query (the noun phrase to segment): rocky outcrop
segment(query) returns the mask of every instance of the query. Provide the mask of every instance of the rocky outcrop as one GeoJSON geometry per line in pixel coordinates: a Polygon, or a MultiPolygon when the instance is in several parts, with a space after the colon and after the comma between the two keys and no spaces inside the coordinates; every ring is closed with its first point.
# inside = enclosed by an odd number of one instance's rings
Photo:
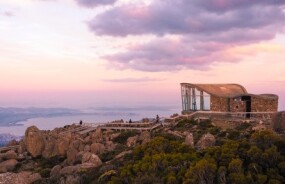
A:
{"type": "Polygon", "coordinates": [[[91,148],[90,145],[85,145],[84,150],[84,152],[90,152],[91,148]]]}
{"type": "Polygon", "coordinates": [[[151,140],[151,136],[149,132],[148,131],[144,131],[140,134],[139,139],[142,143],[143,144],[147,143],[151,140]]]}
{"type": "Polygon", "coordinates": [[[60,173],[61,167],[60,165],[57,165],[53,167],[50,172],[50,176],[51,178],[55,178],[59,177],[60,173]]]}
{"type": "Polygon", "coordinates": [[[80,145],[82,144],[80,140],[75,140],[71,142],[71,144],[75,149],[79,150],[80,145]]]}
{"type": "Polygon", "coordinates": [[[78,175],[68,175],[65,177],[61,177],[59,181],[60,184],[79,184],[83,183],[81,180],[80,176],[78,175]]]}
{"type": "Polygon", "coordinates": [[[94,167],[100,166],[102,163],[101,159],[96,155],[89,152],[87,152],[83,154],[82,159],[82,164],[86,163],[90,163],[94,164],[94,167]]]}
{"type": "Polygon", "coordinates": [[[60,170],[59,175],[73,175],[77,173],[79,169],[79,166],[77,165],[73,166],[69,166],[65,167],[60,170]]]}
{"type": "Polygon", "coordinates": [[[34,157],[40,156],[42,153],[45,147],[44,139],[43,134],[36,126],[32,126],[28,128],[27,129],[25,133],[25,139],[24,137],[26,147],[28,152],[34,157]]]}
{"type": "Polygon", "coordinates": [[[114,133],[110,135],[109,136],[111,141],[115,139],[116,138],[122,134],[120,133],[114,133]]]}
{"type": "Polygon", "coordinates": [[[30,184],[37,181],[41,180],[41,178],[40,174],[36,173],[29,172],[23,171],[25,172],[15,173],[8,173],[0,174],[0,183],[3,184],[30,184]]]}
{"type": "Polygon", "coordinates": [[[185,144],[189,146],[194,147],[194,139],[193,134],[188,132],[184,132],[185,137],[186,135],[185,140],[185,144]]]}
{"type": "Polygon", "coordinates": [[[103,134],[101,129],[99,128],[97,128],[96,131],[91,134],[91,138],[92,142],[102,142],[103,140],[103,134]]]}
{"type": "Polygon", "coordinates": [[[115,156],[115,159],[119,159],[123,157],[128,154],[130,154],[134,151],[130,150],[127,150],[129,151],[124,151],[119,154],[115,156]]]}
{"type": "Polygon", "coordinates": [[[134,137],[129,137],[127,140],[127,145],[128,147],[132,147],[135,146],[138,140],[138,136],[132,136],[134,137]]]}
{"type": "Polygon", "coordinates": [[[212,134],[208,133],[206,134],[204,134],[199,141],[198,140],[197,147],[200,149],[204,149],[208,147],[214,146],[216,142],[216,139],[212,134]]]}
{"type": "Polygon", "coordinates": [[[68,149],[72,138],[72,134],[69,132],[70,133],[66,133],[64,136],[60,136],[55,142],[55,147],[53,153],[53,155],[62,156],[66,156],[66,153],[68,149]]]}
{"type": "Polygon", "coordinates": [[[84,153],[85,152],[81,151],[77,153],[76,157],[76,161],[75,162],[77,163],[81,163],[82,162],[82,158],[84,153]]]}
{"type": "Polygon", "coordinates": [[[26,146],[24,141],[22,139],[19,143],[19,148],[18,146],[17,152],[20,154],[24,153],[26,150],[26,146]]]}
{"type": "Polygon", "coordinates": [[[111,141],[106,141],[105,145],[105,149],[108,151],[112,151],[116,148],[116,144],[115,144],[111,141]]]}
{"type": "Polygon", "coordinates": [[[45,148],[42,153],[42,156],[45,158],[49,158],[53,156],[54,156],[53,153],[55,145],[56,139],[51,136],[48,136],[46,135],[44,140],[45,144],[45,148]]]}
{"type": "Polygon", "coordinates": [[[9,159],[11,160],[4,161],[0,163],[0,173],[4,173],[6,172],[13,171],[15,168],[18,162],[18,161],[14,159],[9,159]]]}
{"type": "Polygon", "coordinates": [[[93,143],[90,147],[91,152],[95,154],[100,154],[104,152],[105,150],[105,146],[103,144],[99,143],[93,143]]]}
{"type": "Polygon", "coordinates": [[[72,146],[71,145],[67,151],[67,164],[72,165],[76,162],[76,158],[78,151],[72,146]]]}
{"type": "Polygon", "coordinates": [[[15,151],[11,150],[5,153],[0,153],[0,160],[4,160],[15,159],[17,158],[17,155],[15,151]]]}

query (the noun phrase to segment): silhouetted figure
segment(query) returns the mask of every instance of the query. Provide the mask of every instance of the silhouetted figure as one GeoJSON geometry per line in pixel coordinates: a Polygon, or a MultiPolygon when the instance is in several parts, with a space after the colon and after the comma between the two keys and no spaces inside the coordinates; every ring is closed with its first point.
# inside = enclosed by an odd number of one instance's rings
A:
{"type": "Polygon", "coordinates": [[[156,119],[156,123],[159,123],[159,116],[157,114],[156,119]]]}
{"type": "Polygon", "coordinates": [[[129,123],[132,123],[132,120],[130,118],[129,123]]]}
{"type": "Polygon", "coordinates": [[[81,119],[79,123],[81,126],[83,123],[81,119]]]}

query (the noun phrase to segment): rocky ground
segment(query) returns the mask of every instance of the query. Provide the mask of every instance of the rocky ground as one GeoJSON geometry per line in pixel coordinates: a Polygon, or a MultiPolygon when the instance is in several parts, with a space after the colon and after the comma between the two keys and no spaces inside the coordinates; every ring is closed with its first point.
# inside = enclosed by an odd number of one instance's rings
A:
{"type": "MultiPolygon", "coordinates": [[[[42,131],[34,126],[29,127],[25,132],[25,136],[20,142],[12,141],[8,146],[18,146],[15,150],[11,150],[4,153],[0,153],[0,179],[0,183],[19,183],[23,184],[36,182],[48,183],[54,181],[61,183],[79,183],[83,181],[80,175],[90,169],[95,168],[109,162],[113,159],[120,159],[125,155],[131,153],[134,146],[138,144],[145,144],[151,140],[151,135],[148,131],[138,132],[129,131],[123,132],[97,129],[85,135],[80,135],[71,131],[81,125],[72,125],[64,128],[57,128],[51,131],[42,131]]],[[[192,133],[186,132],[173,131],[166,129],[169,134],[173,134],[179,137],[185,138],[185,145],[194,146],[194,138],[192,133]]],[[[205,147],[210,146],[215,144],[215,137],[209,133],[202,136],[198,143],[199,147],[203,149],[205,147]]]]}
{"type": "MultiPolygon", "coordinates": [[[[100,181],[100,178],[111,176],[116,174],[115,166],[121,161],[134,151],[135,146],[146,144],[151,141],[153,137],[162,134],[166,134],[173,137],[178,140],[182,140],[184,145],[200,150],[216,145],[218,135],[229,137],[239,136],[240,132],[238,134],[234,131],[223,132],[210,122],[200,123],[194,122],[190,123],[186,121],[174,126],[168,126],[160,127],[152,132],[144,131],[114,131],[97,129],[84,135],[72,132],[81,125],[73,125],[57,128],[51,131],[42,131],[34,126],[28,128],[23,139],[19,141],[12,141],[8,146],[16,146],[15,149],[0,153],[0,183],[6,184],[53,183],[67,184],[88,183],[90,180],[89,172],[93,172],[91,181],[100,181]],[[94,180],[94,173],[100,173],[94,180]]],[[[239,128],[247,131],[248,130],[252,131],[254,128],[247,124],[242,124],[239,128]]]]}
{"type": "Polygon", "coordinates": [[[25,137],[20,142],[12,141],[8,146],[18,146],[15,150],[11,150],[4,153],[0,153],[0,173],[0,183],[18,183],[20,184],[38,182],[43,181],[47,182],[48,180],[55,181],[60,181],[60,183],[80,183],[81,179],[79,175],[89,169],[98,167],[104,163],[104,154],[114,152],[119,152],[113,159],[118,159],[131,151],[130,148],[134,146],[138,140],[144,143],[150,140],[150,136],[149,132],[136,133],[138,132],[123,133],[114,131],[104,131],[98,129],[85,135],[80,135],[71,131],[79,127],[81,125],[71,125],[64,128],[57,128],[51,131],[42,131],[34,126],[28,128],[25,133],[25,137]],[[128,138],[126,142],[122,141],[125,137],[131,135],[135,135],[128,138]],[[116,142],[113,141],[117,138],[116,142]]]}

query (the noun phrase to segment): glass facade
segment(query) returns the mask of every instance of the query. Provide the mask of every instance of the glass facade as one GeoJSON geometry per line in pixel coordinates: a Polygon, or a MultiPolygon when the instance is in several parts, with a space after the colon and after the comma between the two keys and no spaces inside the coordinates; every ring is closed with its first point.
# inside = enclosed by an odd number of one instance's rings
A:
{"type": "Polygon", "coordinates": [[[182,84],[181,89],[182,103],[182,107],[183,111],[189,111],[206,110],[210,110],[210,95],[207,93],[203,91],[198,90],[197,88],[183,85],[182,84]]]}

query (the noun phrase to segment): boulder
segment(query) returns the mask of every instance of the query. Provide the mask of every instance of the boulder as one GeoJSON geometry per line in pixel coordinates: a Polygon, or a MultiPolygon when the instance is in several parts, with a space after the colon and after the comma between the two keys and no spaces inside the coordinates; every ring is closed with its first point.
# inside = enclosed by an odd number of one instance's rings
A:
{"type": "Polygon", "coordinates": [[[132,136],[134,137],[129,137],[127,140],[127,145],[128,147],[132,147],[135,146],[138,139],[138,136],[132,136]]]}
{"type": "Polygon", "coordinates": [[[65,135],[58,138],[55,142],[55,148],[53,154],[53,155],[62,156],[66,156],[66,153],[69,147],[72,137],[71,133],[66,133],[65,135]]]}
{"type": "Polygon", "coordinates": [[[90,163],[94,164],[94,167],[100,166],[102,163],[102,162],[98,156],[89,152],[87,152],[83,154],[82,159],[82,164],[86,163],[90,163]]]}
{"type": "Polygon", "coordinates": [[[212,134],[208,133],[206,134],[204,134],[198,142],[197,145],[198,148],[203,149],[207,148],[208,147],[214,146],[216,142],[216,139],[212,134]]]}
{"type": "Polygon", "coordinates": [[[82,162],[82,158],[84,153],[85,152],[81,151],[77,153],[76,157],[76,161],[75,162],[77,163],[81,163],[82,162]]]}
{"type": "Polygon", "coordinates": [[[42,179],[41,175],[38,173],[32,173],[27,177],[27,181],[30,183],[33,183],[42,179]]]}
{"type": "Polygon", "coordinates": [[[0,163],[0,173],[4,173],[6,172],[13,171],[18,163],[18,161],[14,159],[11,159],[0,163]]]}
{"type": "Polygon", "coordinates": [[[59,177],[60,173],[61,167],[60,165],[57,165],[53,167],[50,172],[50,176],[51,178],[55,178],[59,177]]]}
{"type": "Polygon", "coordinates": [[[194,147],[194,138],[192,133],[186,132],[183,134],[186,135],[185,140],[185,144],[189,146],[194,147]]]}
{"type": "Polygon", "coordinates": [[[79,140],[74,140],[74,142],[73,140],[71,144],[75,149],[79,150],[79,145],[80,147],[81,141],[79,140]]]}
{"type": "Polygon", "coordinates": [[[0,153],[0,158],[1,160],[5,160],[16,159],[17,157],[17,155],[15,151],[11,150],[7,151],[9,152],[4,153],[0,153]]]}
{"type": "Polygon", "coordinates": [[[78,172],[79,168],[79,166],[77,165],[75,166],[68,166],[61,169],[59,173],[61,175],[72,175],[78,172]]]}
{"type": "Polygon", "coordinates": [[[80,143],[78,151],[79,150],[80,151],[84,151],[85,147],[85,143],[84,145],[81,141],[80,143]]]}
{"type": "Polygon", "coordinates": [[[84,138],[84,142],[87,143],[91,143],[92,142],[90,136],[88,136],[84,138]]]}
{"type": "Polygon", "coordinates": [[[99,143],[93,143],[90,147],[91,152],[95,154],[100,154],[104,152],[105,150],[105,146],[103,144],[99,143]]]}
{"type": "Polygon", "coordinates": [[[93,153],[88,152],[84,152],[82,155],[82,163],[84,163],[88,162],[92,154],[93,153]]]}
{"type": "Polygon", "coordinates": [[[79,175],[68,175],[67,177],[66,175],[65,182],[63,183],[68,184],[78,184],[82,183],[79,175]]]}
{"type": "Polygon", "coordinates": [[[119,154],[115,156],[115,159],[119,159],[123,157],[128,154],[130,154],[134,151],[130,150],[127,150],[129,151],[124,151],[119,154]]]}
{"type": "Polygon", "coordinates": [[[45,147],[45,145],[43,135],[41,131],[35,126],[28,127],[25,133],[25,144],[28,152],[34,157],[40,156],[42,153],[45,147]]]}
{"type": "Polygon", "coordinates": [[[53,153],[55,145],[55,141],[56,141],[55,139],[49,136],[50,137],[46,137],[45,142],[45,148],[43,152],[42,151],[42,156],[45,158],[49,158],[53,156],[54,156],[53,153]]]}
{"type": "Polygon", "coordinates": [[[87,163],[91,163],[94,164],[95,167],[102,165],[102,161],[101,160],[97,155],[93,154],[92,154],[89,159],[87,163]]]}
{"type": "Polygon", "coordinates": [[[105,135],[103,135],[104,140],[107,141],[111,141],[111,135],[113,134],[113,130],[106,130],[105,133],[105,135]]]}
{"type": "Polygon", "coordinates": [[[84,152],[90,152],[91,148],[90,149],[90,145],[85,145],[84,150],[84,152]]]}
{"type": "Polygon", "coordinates": [[[67,164],[69,165],[73,165],[74,164],[76,160],[76,156],[78,152],[73,146],[69,146],[71,147],[67,150],[67,164]]]}
{"type": "Polygon", "coordinates": [[[19,143],[19,148],[18,146],[17,152],[20,154],[24,153],[26,150],[26,146],[24,141],[22,139],[19,143]]]}
{"type": "Polygon", "coordinates": [[[116,144],[115,144],[111,141],[107,141],[105,144],[105,149],[108,151],[112,151],[116,148],[116,144]]]}
{"type": "Polygon", "coordinates": [[[33,183],[42,179],[40,175],[41,174],[35,173],[24,171],[23,171],[19,173],[8,173],[0,174],[0,183],[3,184],[29,184],[33,183]]]}
{"type": "Polygon", "coordinates": [[[114,133],[110,135],[110,140],[113,140],[122,134],[120,133],[114,133]]]}
{"type": "Polygon", "coordinates": [[[140,134],[139,139],[141,142],[142,140],[142,144],[148,143],[151,139],[151,136],[149,132],[148,131],[144,131],[140,134]]]}
{"type": "Polygon", "coordinates": [[[92,142],[102,142],[103,140],[103,134],[101,129],[99,128],[98,127],[95,131],[95,133],[94,131],[91,135],[92,142]]]}

